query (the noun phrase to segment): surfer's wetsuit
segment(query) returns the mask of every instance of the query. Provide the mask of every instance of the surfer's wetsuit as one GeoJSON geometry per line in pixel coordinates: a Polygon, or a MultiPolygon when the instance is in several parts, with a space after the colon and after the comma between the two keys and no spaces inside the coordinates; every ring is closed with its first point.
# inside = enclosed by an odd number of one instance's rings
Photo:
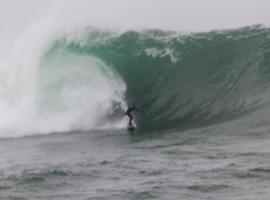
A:
{"type": "Polygon", "coordinates": [[[133,125],[132,124],[133,117],[131,113],[131,112],[135,110],[138,111],[140,110],[138,109],[133,105],[131,106],[129,106],[126,112],[126,114],[129,118],[129,126],[133,125]]]}

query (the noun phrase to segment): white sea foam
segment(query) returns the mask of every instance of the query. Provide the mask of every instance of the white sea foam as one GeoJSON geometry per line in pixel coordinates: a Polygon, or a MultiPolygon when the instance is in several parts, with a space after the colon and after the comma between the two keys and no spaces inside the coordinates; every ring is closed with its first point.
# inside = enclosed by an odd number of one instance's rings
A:
{"type": "Polygon", "coordinates": [[[113,122],[101,123],[116,105],[121,109],[125,108],[124,95],[126,87],[121,78],[100,60],[89,56],[59,55],[55,56],[53,60],[44,62],[44,55],[53,41],[62,35],[66,35],[67,30],[56,28],[55,24],[49,21],[43,21],[29,28],[17,38],[13,40],[13,45],[0,61],[0,137],[17,137],[31,134],[42,133],[47,133],[56,131],[85,130],[103,128],[118,127],[123,127],[123,120],[119,118],[113,122]]]}

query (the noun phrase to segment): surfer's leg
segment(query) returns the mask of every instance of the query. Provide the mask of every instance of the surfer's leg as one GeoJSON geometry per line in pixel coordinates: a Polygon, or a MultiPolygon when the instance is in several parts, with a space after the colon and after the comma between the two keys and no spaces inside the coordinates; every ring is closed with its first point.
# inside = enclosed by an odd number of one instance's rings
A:
{"type": "Polygon", "coordinates": [[[132,125],[132,122],[133,118],[131,114],[128,114],[129,120],[129,125],[132,125]]]}

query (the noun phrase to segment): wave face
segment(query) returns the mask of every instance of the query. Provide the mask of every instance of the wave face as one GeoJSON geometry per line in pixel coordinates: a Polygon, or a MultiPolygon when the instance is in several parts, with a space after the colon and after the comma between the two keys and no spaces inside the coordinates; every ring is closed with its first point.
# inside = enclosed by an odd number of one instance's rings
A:
{"type": "Polygon", "coordinates": [[[126,97],[128,103],[136,103],[141,109],[143,113],[137,115],[136,121],[142,130],[160,130],[180,128],[188,128],[211,124],[234,119],[255,110],[269,102],[270,60],[270,29],[259,26],[254,26],[231,30],[206,32],[208,33],[180,34],[176,32],[165,32],[160,30],[130,31],[118,34],[96,31],[85,31],[83,40],[62,38],[55,42],[50,52],[51,54],[62,49],[69,54],[90,55],[100,59],[119,73],[127,86],[126,97]]]}
{"type": "Polygon", "coordinates": [[[20,82],[13,77],[5,78],[1,95],[0,108],[7,113],[12,113],[0,125],[1,131],[8,131],[15,124],[26,131],[35,132],[69,131],[73,129],[82,130],[101,128],[123,128],[127,122],[123,115],[127,103],[135,103],[143,112],[136,115],[136,122],[139,128],[144,131],[158,131],[172,129],[182,129],[204,126],[234,119],[254,111],[263,106],[267,106],[269,102],[270,66],[270,29],[259,26],[253,26],[234,30],[218,31],[203,33],[184,34],[159,30],[131,31],[116,33],[88,28],[61,36],[48,42],[47,48],[42,49],[42,53],[34,67],[29,67],[21,73],[21,69],[17,66],[16,70],[20,75],[20,82]],[[10,86],[9,92],[7,96],[6,91],[10,86]],[[13,117],[19,113],[19,117],[13,117]],[[20,91],[18,95],[15,91],[20,91]]]}

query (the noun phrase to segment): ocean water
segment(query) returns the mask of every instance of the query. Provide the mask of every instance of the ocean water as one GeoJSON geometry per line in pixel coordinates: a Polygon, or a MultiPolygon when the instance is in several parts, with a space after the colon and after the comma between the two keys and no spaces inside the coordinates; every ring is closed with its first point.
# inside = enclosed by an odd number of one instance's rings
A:
{"type": "Polygon", "coordinates": [[[114,32],[98,30],[92,27],[57,35],[40,43],[32,39],[31,34],[24,37],[15,47],[12,59],[1,65],[0,104],[0,200],[40,200],[151,199],[211,199],[215,200],[270,199],[270,103],[270,29],[262,26],[252,26],[236,29],[196,33],[183,33],[160,30],[153,30],[114,32]],[[135,103],[141,111],[134,114],[137,128],[134,132],[128,132],[126,128],[128,120],[123,113],[129,103],[135,103]]]}

